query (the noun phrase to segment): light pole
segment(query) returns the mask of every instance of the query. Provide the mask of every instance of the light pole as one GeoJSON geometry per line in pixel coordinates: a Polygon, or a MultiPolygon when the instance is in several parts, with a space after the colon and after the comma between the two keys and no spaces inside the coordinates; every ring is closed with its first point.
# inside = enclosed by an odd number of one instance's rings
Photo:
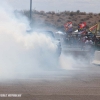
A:
{"type": "Polygon", "coordinates": [[[30,23],[32,19],[32,0],[30,0],[30,23]]]}

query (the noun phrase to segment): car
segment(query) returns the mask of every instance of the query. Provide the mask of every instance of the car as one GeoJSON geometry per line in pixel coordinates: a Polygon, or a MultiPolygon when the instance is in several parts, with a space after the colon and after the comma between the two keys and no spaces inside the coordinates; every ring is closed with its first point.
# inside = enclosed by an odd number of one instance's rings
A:
{"type": "Polygon", "coordinates": [[[52,38],[54,44],[58,46],[57,47],[56,55],[58,58],[61,54],[62,49],[61,48],[61,43],[60,39],[57,39],[52,31],[39,31],[41,30],[37,31],[33,31],[32,29],[28,29],[25,31],[29,34],[34,33],[32,32],[36,32],[40,34],[45,34],[45,35],[50,37],[51,38],[52,38]]]}
{"type": "Polygon", "coordinates": [[[41,33],[51,37],[53,40],[53,42],[56,46],[57,44],[57,48],[56,55],[58,58],[61,54],[62,49],[61,48],[61,43],[60,39],[57,39],[52,31],[42,31],[41,33]]]}

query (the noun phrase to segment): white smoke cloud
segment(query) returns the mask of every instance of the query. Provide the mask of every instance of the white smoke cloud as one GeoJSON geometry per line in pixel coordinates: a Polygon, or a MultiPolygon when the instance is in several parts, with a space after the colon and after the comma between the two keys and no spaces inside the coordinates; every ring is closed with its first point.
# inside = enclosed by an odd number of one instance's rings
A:
{"type": "Polygon", "coordinates": [[[10,78],[11,77],[16,77],[21,75],[25,76],[23,75],[29,76],[27,75],[33,74],[41,70],[50,69],[54,67],[53,63],[52,61],[54,61],[54,56],[50,56],[53,55],[54,55],[56,51],[56,45],[54,44],[52,39],[41,33],[34,32],[30,34],[29,35],[26,31],[28,27],[29,23],[27,19],[27,18],[24,17],[20,15],[21,16],[16,16],[11,8],[10,9],[5,7],[5,5],[4,4],[1,8],[0,6],[0,56],[0,74],[1,72],[0,76],[3,78],[6,77],[10,78]],[[45,67],[49,67],[50,68],[45,68],[45,67]],[[52,60],[51,62],[50,60],[53,59],[52,60]]]}
{"type": "Polygon", "coordinates": [[[24,77],[24,78],[31,75],[41,73],[44,71],[57,70],[61,68],[65,69],[70,70],[74,69],[78,64],[84,65],[83,62],[81,63],[80,59],[76,61],[73,57],[65,56],[62,52],[62,54],[58,60],[55,55],[57,47],[53,41],[52,38],[48,37],[40,32],[27,33],[26,31],[29,26],[29,22],[26,17],[25,17],[21,15],[20,14],[16,15],[12,8],[8,6],[8,5],[4,3],[1,7],[0,5],[0,77],[1,79],[12,78],[18,78],[24,77]]]}
{"type": "MultiPolygon", "coordinates": [[[[90,58],[86,58],[88,57],[85,58],[86,55],[83,57],[76,57],[70,54],[71,55],[67,54],[67,55],[64,53],[63,52],[61,56],[60,57],[60,61],[59,59],[60,67],[61,65],[62,69],[69,70],[79,70],[84,68],[85,67],[89,66],[90,62],[90,58]]],[[[75,52],[74,49],[73,52],[75,52]]]]}

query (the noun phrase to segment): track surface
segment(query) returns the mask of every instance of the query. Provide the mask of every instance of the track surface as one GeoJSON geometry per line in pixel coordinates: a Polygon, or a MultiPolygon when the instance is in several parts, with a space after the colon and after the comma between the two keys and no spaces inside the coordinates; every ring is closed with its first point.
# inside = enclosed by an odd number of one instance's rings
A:
{"type": "Polygon", "coordinates": [[[100,100],[100,66],[97,66],[95,65],[90,64],[86,66],[82,66],[80,65],[76,68],[74,68],[70,70],[66,70],[50,71],[42,73],[43,74],[34,75],[28,78],[20,78],[16,79],[4,80],[0,81],[0,95],[3,94],[22,94],[22,96],[18,98],[19,97],[0,97],[0,100],[100,100]]]}
{"type": "Polygon", "coordinates": [[[0,97],[0,100],[100,100],[100,66],[91,65],[87,67],[85,67],[77,68],[73,70],[67,70],[55,72],[53,71],[51,76],[51,72],[48,72],[48,74],[41,75],[30,77],[32,78],[20,79],[21,78],[14,80],[9,80],[1,81],[0,84],[0,94],[21,94],[23,95],[19,98],[18,98],[10,97],[12,98],[6,97],[0,97]]]}

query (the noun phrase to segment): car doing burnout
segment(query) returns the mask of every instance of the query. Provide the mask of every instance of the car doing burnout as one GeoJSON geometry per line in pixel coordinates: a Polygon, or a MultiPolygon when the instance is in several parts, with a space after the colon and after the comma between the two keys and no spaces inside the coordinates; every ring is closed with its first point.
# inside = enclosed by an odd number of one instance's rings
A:
{"type": "MultiPolygon", "coordinates": [[[[60,39],[56,39],[53,32],[51,31],[38,31],[38,33],[45,34],[45,35],[50,37],[53,41],[53,42],[57,47],[56,51],[56,55],[58,58],[61,54],[61,49],[62,51],[61,47],[61,43],[60,39]]],[[[34,30],[31,29],[27,30],[27,33],[31,34],[33,31],[34,30]]]]}
{"type": "Polygon", "coordinates": [[[61,55],[61,43],[60,39],[56,39],[53,32],[51,31],[43,31],[42,34],[44,33],[46,35],[51,37],[49,38],[52,38],[54,44],[57,45],[56,54],[58,57],[61,55]]]}

